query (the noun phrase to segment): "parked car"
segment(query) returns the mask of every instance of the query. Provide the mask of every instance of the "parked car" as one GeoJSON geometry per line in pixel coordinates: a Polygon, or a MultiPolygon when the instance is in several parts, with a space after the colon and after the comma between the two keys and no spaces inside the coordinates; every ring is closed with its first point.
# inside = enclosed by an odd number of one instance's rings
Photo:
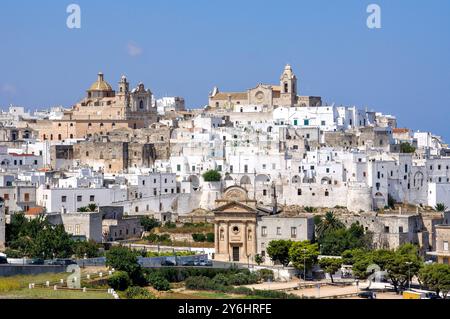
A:
{"type": "Polygon", "coordinates": [[[213,265],[213,264],[211,260],[202,260],[199,262],[199,266],[208,267],[214,266],[213,265]]]}
{"type": "Polygon", "coordinates": [[[42,259],[34,259],[29,263],[32,265],[44,265],[45,263],[46,262],[42,259]]]}
{"type": "Polygon", "coordinates": [[[192,260],[185,260],[187,261],[182,261],[181,264],[183,266],[198,266],[195,264],[197,263],[192,260]]]}
{"type": "Polygon", "coordinates": [[[164,260],[162,263],[161,261],[161,265],[164,266],[174,266],[176,265],[175,262],[168,260],[164,260]]]}
{"type": "Polygon", "coordinates": [[[3,256],[0,256],[0,264],[8,264],[7,258],[3,256]]]}
{"type": "Polygon", "coordinates": [[[74,260],[70,259],[55,259],[57,260],[53,260],[48,263],[50,265],[57,265],[68,266],[72,264],[77,264],[74,260]]]}
{"type": "Polygon", "coordinates": [[[365,292],[361,292],[357,295],[361,298],[368,299],[376,299],[376,293],[371,291],[363,291],[365,292]]]}

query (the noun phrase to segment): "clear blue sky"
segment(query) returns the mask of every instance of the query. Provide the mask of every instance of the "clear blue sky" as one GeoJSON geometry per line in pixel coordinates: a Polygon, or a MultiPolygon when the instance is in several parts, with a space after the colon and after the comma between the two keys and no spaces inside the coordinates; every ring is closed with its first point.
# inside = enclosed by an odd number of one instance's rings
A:
{"type": "Polygon", "coordinates": [[[343,0],[224,1],[206,0],[111,1],[93,0],[54,1],[49,0],[33,1],[2,0],[0,6],[0,106],[5,107],[11,103],[33,109],[59,105],[70,106],[80,99],[96,77],[97,71],[103,71],[107,80],[115,87],[121,75],[126,74],[134,87],[141,80],[158,96],[176,95],[185,97],[189,107],[197,107],[207,104],[207,94],[215,84],[222,90],[244,90],[260,83],[277,83],[284,64],[291,63],[298,77],[300,95],[321,95],[326,102],[370,108],[396,115],[400,125],[417,130],[429,130],[450,140],[450,0],[389,0],[385,1],[343,0]],[[82,25],[80,31],[66,28],[66,7],[71,3],[80,4],[82,12],[82,25]],[[382,10],[382,28],[377,30],[368,29],[366,8],[369,3],[378,3],[382,10]]]}

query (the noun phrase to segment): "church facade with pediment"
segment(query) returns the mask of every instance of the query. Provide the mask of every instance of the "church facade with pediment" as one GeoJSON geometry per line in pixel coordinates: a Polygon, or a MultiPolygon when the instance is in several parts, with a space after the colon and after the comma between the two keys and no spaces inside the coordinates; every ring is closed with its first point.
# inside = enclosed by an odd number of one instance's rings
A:
{"type": "Polygon", "coordinates": [[[257,252],[256,237],[258,209],[256,207],[256,201],[249,199],[246,190],[238,186],[233,186],[226,189],[224,193],[223,198],[216,201],[218,207],[214,211],[215,237],[215,254],[214,259],[220,261],[247,262],[253,260],[257,252]]]}

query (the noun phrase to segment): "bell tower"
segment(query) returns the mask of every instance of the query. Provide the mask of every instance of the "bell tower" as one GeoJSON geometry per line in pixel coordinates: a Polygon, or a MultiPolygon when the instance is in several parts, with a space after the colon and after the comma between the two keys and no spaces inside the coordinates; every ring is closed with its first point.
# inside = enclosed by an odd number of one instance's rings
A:
{"type": "Polygon", "coordinates": [[[119,83],[119,94],[125,94],[129,93],[129,84],[125,75],[123,75],[119,83]]]}
{"type": "Polygon", "coordinates": [[[280,101],[282,106],[294,106],[297,101],[297,79],[290,65],[288,63],[285,67],[283,72],[280,78],[281,93],[280,94],[280,101]]]}

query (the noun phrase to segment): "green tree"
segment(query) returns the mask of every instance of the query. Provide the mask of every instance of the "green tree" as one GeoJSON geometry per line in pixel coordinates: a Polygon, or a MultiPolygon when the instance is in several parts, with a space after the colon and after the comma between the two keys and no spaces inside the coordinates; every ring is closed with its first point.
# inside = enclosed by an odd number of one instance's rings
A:
{"type": "Polygon", "coordinates": [[[161,224],[158,220],[153,217],[146,216],[142,216],[140,219],[141,226],[142,226],[144,230],[148,232],[155,228],[160,227],[161,225],[161,224]]]}
{"type": "Polygon", "coordinates": [[[345,226],[341,221],[336,218],[335,214],[331,211],[330,211],[325,214],[325,217],[320,220],[316,225],[316,235],[318,240],[319,240],[325,235],[330,232],[340,229],[345,228],[345,226]]]}
{"type": "Polygon", "coordinates": [[[91,241],[81,241],[75,242],[74,247],[74,253],[77,258],[84,258],[86,255],[86,258],[94,258],[99,256],[99,246],[95,241],[89,240],[91,241]]]}
{"type": "Polygon", "coordinates": [[[344,251],[341,255],[343,260],[343,264],[348,265],[353,265],[358,259],[361,255],[365,254],[365,252],[364,250],[360,248],[355,248],[357,249],[351,249],[344,251]]]}
{"type": "Polygon", "coordinates": [[[25,219],[21,215],[13,216],[12,225],[9,229],[9,248],[20,251],[25,256],[36,258],[49,259],[54,257],[59,258],[69,258],[73,253],[73,247],[74,243],[70,235],[66,233],[63,225],[51,225],[45,216],[41,215],[31,220],[25,219]]]}
{"type": "Polygon", "coordinates": [[[317,240],[320,246],[320,250],[322,255],[340,256],[344,251],[359,248],[365,249],[370,248],[371,244],[371,234],[365,234],[364,229],[361,225],[354,223],[348,229],[340,228],[333,230],[325,232],[326,233],[317,240]]]}
{"type": "Polygon", "coordinates": [[[141,267],[138,262],[138,253],[126,247],[122,246],[113,246],[110,250],[106,252],[106,265],[119,271],[125,271],[130,277],[134,285],[143,285],[146,281],[143,275],[141,267]]]}
{"type": "Polygon", "coordinates": [[[202,175],[205,182],[217,182],[221,181],[221,174],[216,170],[209,170],[202,175]]]}
{"type": "Polygon", "coordinates": [[[421,283],[426,287],[431,290],[435,291],[438,296],[441,292],[443,295],[444,300],[449,293],[450,289],[450,265],[446,264],[429,264],[420,269],[418,276],[421,283]]]}
{"type": "Polygon", "coordinates": [[[406,284],[411,279],[418,274],[419,271],[423,264],[423,262],[419,255],[419,252],[416,246],[412,244],[404,244],[395,251],[392,256],[388,256],[388,258],[385,258],[386,262],[385,269],[388,273],[388,277],[392,283],[396,292],[398,292],[400,288],[404,288],[406,284]]]}
{"type": "Polygon", "coordinates": [[[339,258],[322,258],[319,260],[319,264],[322,270],[330,275],[330,276],[332,283],[334,283],[333,276],[337,271],[341,268],[343,259],[339,258]]]}
{"type": "Polygon", "coordinates": [[[261,265],[264,261],[262,256],[260,254],[256,254],[254,259],[257,265],[261,265]]]}
{"type": "Polygon", "coordinates": [[[410,143],[406,142],[402,142],[400,145],[400,152],[403,153],[414,153],[416,149],[416,148],[411,145],[410,143]]]}
{"type": "Polygon", "coordinates": [[[305,273],[308,269],[311,269],[316,262],[319,255],[319,251],[317,243],[312,244],[306,240],[307,241],[293,242],[289,250],[289,256],[290,260],[295,268],[305,273]],[[304,266],[304,265],[306,265],[306,270],[304,266]]]}
{"type": "Polygon", "coordinates": [[[288,240],[274,240],[270,242],[267,248],[267,252],[270,258],[275,262],[283,265],[284,266],[288,266],[290,261],[289,256],[289,249],[290,249],[292,245],[292,241],[288,240]]]}

